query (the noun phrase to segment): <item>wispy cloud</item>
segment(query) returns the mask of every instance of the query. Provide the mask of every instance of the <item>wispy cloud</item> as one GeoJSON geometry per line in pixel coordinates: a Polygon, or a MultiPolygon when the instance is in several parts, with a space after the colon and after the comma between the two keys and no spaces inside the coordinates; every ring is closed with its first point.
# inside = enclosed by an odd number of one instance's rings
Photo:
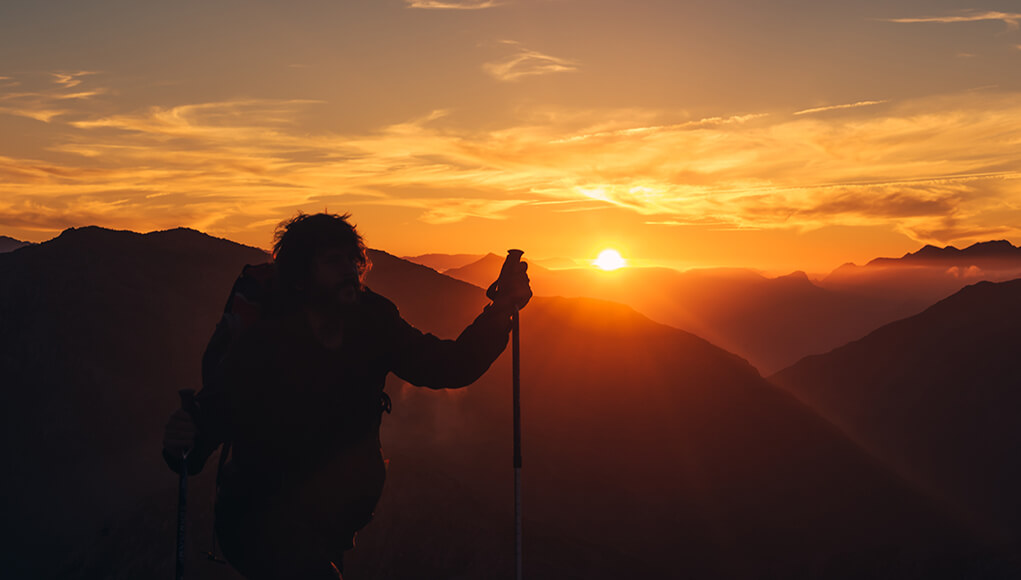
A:
{"type": "Polygon", "coordinates": [[[82,77],[90,75],[97,74],[93,71],[77,71],[79,72],[67,73],[63,72],[51,73],[55,83],[66,88],[72,88],[82,84],[82,77]]]}
{"type": "Polygon", "coordinates": [[[553,143],[567,143],[599,138],[637,136],[647,133],[652,133],[673,130],[681,130],[714,126],[736,123],[743,123],[769,115],[764,113],[738,115],[727,117],[713,117],[692,121],[667,125],[633,127],[574,135],[554,140],[553,143]]]}
{"type": "Polygon", "coordinates": [[[903,18],[881,19],[885,21],[897,23],[956,23],[990,21],[1001,21],[1007,24],[1011,29],[1017,29],[1021,20],[1021,13],[1011,13],[995,11],[980,11],[974,10],[955,15],[938,16],[932,17],[917,17],[903,18]]]}
{"type": "MultiPolygon", "coordinates": [[[[24,117],[48,123],[55,118],[72,112],[76,106],[67,101],[85,101],[107,93],[105,88],[95,87],[85,90],[67,91],[82,84],[82,77],[96,73],[85,71],[74,73],[51,73],[45,77],[51,82],[41,82],[38,78],[29,83],[29,87],[15,92],[0,92],[0,114],[4,114],[24,117]]],[[[11,77],[0,77],[0,81],[7,81],[0,85],[0,89],[20,88],[25,83],[11,77]]]]}
{"type": "Polygon", "coordinates": [[[868,101],[860,101],[853,103],[818,107],[800,110],[794,113],[794,115],[804,115],[837,110],[848,109],[871,106],[890,102],[887,100],[870,100],[868,101]]]}
{"type": "Polygon", "coordinates": [[[490,8],[498,6],[503,3],[492,0],[405,0],[408,8],[446,10],[474,10],[490,8]]]}
{"type": "Polygon", "coordinates": [[[299,207],[401,206],[428,223],[447,224],[467,219],[500,219],[524,210],[573,211],[608,207],[642,216],[647,223],[668,227],[683,225],[721,229],[816,228],[831,224],[893,226],[921,241],[949,242],[975,232],[1000,232],[1021,215],[1021,94],[968,91],[957,96],[893,102],[882,108],[834,107],[828,115],[747,114],[695,120],[668,111],[543,110],[516,124],[483,131],[457,129],[440,111],[371,131],[341,134],[311,131],[297,123],[314,101],[253,99],[212,102],[102,114],[89,105],[114,98],[112,92],[92,99],[11,99],[0,90],[0,111],[16,102],[22,115],[49,119],[50,143],[32,155],[0,157],[0,223],[47,229],[94,223],[136,228],[186,225],[237,238],[299,207]],[[64,114],[50,115],[52,103],[59,102],[64,114]]]}
{"type": "Polygon", "coordinates": [[[505,219],[507,210],[529,203],[529,200],[519,200],[456,198],[452,199],[432,200],[427,199],[419,200],[401,200],[400,204],[405,205],[409,202],[420,202],[425,210],[420,219],[428,223],[437,224],[454,223],[469,217],[473,217],[489,219],[505,219]]]}
{"type": "Polygon", "coordinates": [[[504,41],[503,44],[513,47],[513,53],[506,57],[494,62],[483,64],[484,70],[496,79],[503,81],[515,81],[527,76],[532,76],[563,72],[569,72],[578,70],[578,65],[574,61],[545,54],[524,47],[513,41],[504,41]]]}

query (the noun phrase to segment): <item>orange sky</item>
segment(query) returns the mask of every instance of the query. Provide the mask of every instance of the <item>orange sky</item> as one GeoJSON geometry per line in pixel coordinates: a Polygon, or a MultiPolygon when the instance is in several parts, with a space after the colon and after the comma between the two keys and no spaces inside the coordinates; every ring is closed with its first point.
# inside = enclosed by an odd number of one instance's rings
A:
{"type": "Polygon", "coordinates": [[[54,6],[12,0],[0,11],[0,233],[31,241],[45,240],[67,227],[93,224],[139,231],[184,226],[266,248],[276,223],[299,210],[351,212],[372,246],[400,255],[431,252],[480,253],[521,246],[530,256],[591,259],[604,247],[615,247],[634,263],[820,271],[882,255],[898,256],[925,243],[963,245],[993,238],[1021,242],[1021,15],[1006,2],[993,2],[979,10],[964,2],[787,2],[782,9],[756,2],[617,2],[588,0],[305,2],[290,7],[270,2],[185,2],[156,6],[110,0],[54,6]]]}

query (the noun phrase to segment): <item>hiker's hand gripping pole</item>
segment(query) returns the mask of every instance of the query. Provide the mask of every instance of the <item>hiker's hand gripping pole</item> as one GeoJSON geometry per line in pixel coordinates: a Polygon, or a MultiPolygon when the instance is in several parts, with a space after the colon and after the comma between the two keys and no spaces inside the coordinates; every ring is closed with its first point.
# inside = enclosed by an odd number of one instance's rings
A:
{"type": "Polygon", "coordinates": [[[526,270],[527,264],[521,264],[522,250],[509,250],[498,279],[487,291],[487,296],[495,302],[502,298],[512,305],[511,322],[512,355],[513,438],[514,493],[515,497],[515,580],[522,580],[522,522],[521,477],[522,460],[521,443],[520,378],[520,342],[519,309],[527,303],[531,296],[526,270]]]}
{"type": "MultiPolygon", "coordinates": [[[[185,449],[181,455],[181,468],[179,478],[178,510],[175,576],[176,580],[183,580],[184,576],[186,549],[186,526],[187,522],[186,515],[187,500],[188,456],[190,449],[185,449]]],[[[194,417],[196,408],[193,389],[183,389],[178,392],[181,400],[181,408],[194,417]]]]}

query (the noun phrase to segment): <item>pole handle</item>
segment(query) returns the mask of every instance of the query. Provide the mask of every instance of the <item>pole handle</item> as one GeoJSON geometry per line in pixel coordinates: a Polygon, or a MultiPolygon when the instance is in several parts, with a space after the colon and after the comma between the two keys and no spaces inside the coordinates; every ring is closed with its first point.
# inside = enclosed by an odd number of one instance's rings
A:
{"type": "Polygon", "coordinates": [[[490,285],[486,293],[487,297],[491,300],[495,300],[497,294],[501,288],[501,284],[506,282],[512,274],[514,269],[520,262],[524,251],[516,249],[509,249],[497,280],[490,285]]]}
{"type": "MultiPolygon", "coordinates": [[[[181,402],[181,408],[191,416],[193,420],[196,418],[198,409],[194,399],[195,393],[195,389],[180,389],[178,392],[181,402]]],[[[190,451],[191,450],[183,452],[183,458],[186,459],[190,451]]]]}
{"type": "Polygon", "coordinates": [[[194,398],[195,394],[195,389],[180,389],[178,392],[181,402],[181,408],[193,416],[196,414],[197,408],[194,398]]]}

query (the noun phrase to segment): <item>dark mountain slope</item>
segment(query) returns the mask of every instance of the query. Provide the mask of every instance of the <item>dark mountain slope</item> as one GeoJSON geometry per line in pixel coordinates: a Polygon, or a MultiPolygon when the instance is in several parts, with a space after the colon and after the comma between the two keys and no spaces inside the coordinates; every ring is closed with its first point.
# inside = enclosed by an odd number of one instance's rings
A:
{"type": "Polygon", "coordinates": [[[439,272],[442,272],[449,269],[461,267],[482,258],[482,255],[468,254],[442,254],[432,253],[413,256],[406,256],[402,257],[403,260],[426,266],[439,272]]]}
{"type": "Polygon", "coordinates": [[[95,228],[69,229],[54,240],[0,256],[0,367],[4,399],[0,415],[5,430],[0,449],[7,465],[0,501],[4,515],[3,571],[41,572],[59,566],[58,554],[68,554],[110,531],[114,521],[134,509],[155,489],[173,487],[158,457],[152,454],[160,439],[167,409],[174,407],[177,388],[198,387],[200,355],[222,309],[227,290],[243,263],[265,260],[263,252],[185,229],[143,235],[95,228]]]}
{"type": "Polygon", "coordinates": [[[862,339],[823,355],[810,357],[770,378],[773,382],[789,390],[833,420],[854,437],[906,475],[979,515],[987,522],[1007,529],[1016,540],[1021,539],[1021,499],[1017,492],[1021,484],[1021,435],[1016,426],[1021,413],[1021,368],[1017,363],[1021,345],[1021,279],[1002,283],[983,282],[964,289],[918,315],[881,328],[862,339]]]}
{"type": "MultiPolygon", "coordinates": [[[[960,557],[962,546],[932,508],[864,456],[839,433],[788,396],[770,387],[744,362],[687,333],[652,323],[626,308],[594,301],[538,298],[522,315],[525,436],[525,504],[537,525],[594,543],[605,542],[659,570],[655,577],[911,577],[918,569],[937,576],[933,561],[942,552],[960,557]]],[[[403,455],[402,440],[422,444],[422,434],[435,433],[435,447],[458,445],[464,455],[444,460],[474,489],[495,491],[493,502],[510,499],[508,370],[504,364],[479,384],[453,398],[454,409],[437,409],[426,428],[416,426],[417,439],[397,434],[407,423],[396,413],[389,425],[388,441],[396,466],[403,455]]],[[[397,401],[398,409],[429,409],[429,399],[447,396],[405,388],[397,401]]]]}
{"type": "Polygon", "coordinates": [[[32,243],[22,241],[6,236],[0,235],[0,253],[7,253],[28,245],[32,243]]]}

